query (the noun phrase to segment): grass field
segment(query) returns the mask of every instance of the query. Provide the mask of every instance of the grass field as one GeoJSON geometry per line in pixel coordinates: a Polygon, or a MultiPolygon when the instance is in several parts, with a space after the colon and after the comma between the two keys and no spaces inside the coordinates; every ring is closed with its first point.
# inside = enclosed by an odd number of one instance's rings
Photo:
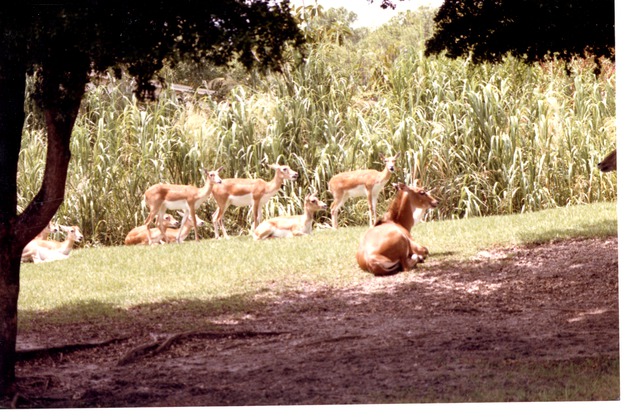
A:
{"type": "MultiPolygon", "coordinates": [[[[245,305],[257,294],[298,289],[306,285],[336,288],[370,280],[371,276],[361,271],[357,265],[354,256],[360,237],[367,227],[361,226],[334,230],[318,227],[311,236],[279,240],[255,241],[249,236],[234,237],[228,240],[205,239],[197,243],[189,241],[185,244],[149,247],[139,246],[127,247],[121,246],[75,249],[68,260],[42,264],[23,264],[21,273],[20,316],[21,327],[28,327],[29,314],[53,311],[62,323],[103,316],[115,316],[115,309],[165,301],[195,300],[210,301],[229,307],[245,305]],[[74,309],[67,311],[59,310],[65,307],[74,309]]],[[[613,235],[617,232],[616,203],[600,203],[561,208],[517,215],[484,217],[423,223],[414,227],[412,234],[417,241],[429,248],[432,260],[464,260],[487,248],[533,243],[540,243],[569,237],[593,237],[613,235]]],[[[212,238],[212,232],[203,231],[204,238],[212,238]]]]}

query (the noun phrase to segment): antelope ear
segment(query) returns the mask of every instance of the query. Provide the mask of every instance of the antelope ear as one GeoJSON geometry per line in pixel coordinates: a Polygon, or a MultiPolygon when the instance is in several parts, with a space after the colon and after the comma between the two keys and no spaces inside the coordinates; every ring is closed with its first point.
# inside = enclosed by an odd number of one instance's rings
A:
{"type": "Polygon", "coordinates": [[[409,186],[401,182],[401,183],[397,184],[399,185],[399,189],[402,191],[410,191],[410,190],[409,186]]]}
{"type": "Polygon", "coordinates": [[[183,217],[185,213],[180,210],[178,210],[177,213],[180,217],[183,217]]]}
{"type": "Polygon", "coordinates": [[[270,167],[268,168],[274,169],[274,170],[279,168],[279,165],[274,163],[272,164],[267,165],[270,167]]]}
{"type": "Polygon", "coordinates": [[[223,170],[224,167],[223,166],[219,167],[217,170],[216,168],[216,172],[221,172],[219,171],[223,170]]]}
{"type": "Polygon", "coordinates": [[[396,159],[400,156],[400,152],[397,152],[395,156],[394,155],[394,159],[396,159]]]}

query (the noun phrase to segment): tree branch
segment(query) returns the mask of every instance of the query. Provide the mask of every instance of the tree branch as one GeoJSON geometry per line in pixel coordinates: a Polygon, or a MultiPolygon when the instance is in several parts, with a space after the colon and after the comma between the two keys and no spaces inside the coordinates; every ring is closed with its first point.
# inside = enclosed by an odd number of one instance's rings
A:
{"type": "Polygon", "coordinates": [[[68,168],[71,156],[70,149],[70,140],[75,121],[78,114],[86,83],[86,74],[77,73],[73,79],[66,80],[63,85],[58,85],[58,95],[48,106],[44,105],[48,142],[45,171],[42,185],[39,191],[27,207],[18,217],[13,229],[15,241],[14,250],[20,252],[29,241],[47,225],[63,202],[68,168]]]}

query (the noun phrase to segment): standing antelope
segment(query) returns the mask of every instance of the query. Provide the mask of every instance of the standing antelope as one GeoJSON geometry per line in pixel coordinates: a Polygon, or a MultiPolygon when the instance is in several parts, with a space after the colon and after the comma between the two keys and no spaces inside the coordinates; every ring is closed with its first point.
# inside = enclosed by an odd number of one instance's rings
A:
{"type": "Polygon", "coordinates": [[[418,262],[423,262],[428,255],[428,251],[426,247],[421,246],[413,241],[410,232],[414,224],[414,211],[419,208],[433,208],[437,206],[437,201],[421,188],[416,186],[408,186],[401,183],[396,185],[397,193],[384,216],[376,222],[376,224],[367,231],[361,241],[356,256],[356,260],[361,268],[376,275],[387,275],[394,274],[399,271],[407,271],[414,267],[418,262]]]}
{"type": "Polygon", "coordinates": [[[597,165],[601,172],[607,172],[616,171],[617,167],[616,162],[616,149],[615,149],[611,152],[600,162],[597,165]]]}
{"type": "Polygon", "coordinates": [[[213,221],[216,238],[220,237],[219,227],[226,239],[228,236],[223,221],[223,217],[226,210],[231,204],[238,207],[248,206],[252,206],[253,228],[258,228],[262,214],[262,209],[267,202],[276,194],[283,184],[285,180],[296,180],[299,174],[288,166],[282,165],[272,164],[268,166],[276,171],[274,177],[271,181],[265,181],[261,179],[244,179],[240,178],[224,179],[222,183],[214,185],[212,191],[217,204],[217,208],[213,215],[213,221]]]}
{"type": "MultiPolygon", "coordinates": [[[[157,227],[147,230],[145,224],[132,229],[127,235],[124,242],[125,245],[135,245],[140,244],[144,245],[158,243],[164,240],[164,236],[160,228],[157,227]]],[[[166,229],[171,228],[177,228],[180,226],[178,221],[168,214],[165,214],[162,219],[163,224],[166,229]]]]}
{"type": "MultiPolygon", "coordinates": [[[[166,228],[163,225],[162,220],[167,209],[172,210],[184,210],[185,218],[190,215],[194,222],[195,240],[198,241],[198,236],[196,222],[196,211],[202,203],[206,201],[212,193],[212,187],[221,183],[222,179],[218,176],[221,168],[213,171],[204,170],[205,174],[205,182],[203,188],[187,185],[164,184],[162,183],[151,186],[145,193],[145,197],[144,201],[149,208],[150,212],[145,222],[146,229],[149,231],[149,225],[157,214],[156,224],[164,237],[166,228]]],[[[182,223],[177,239],[179,243],[184,226],[182,223]]]]}
{"type": "Polygon", "coordinates": [[[313,218],[316,211],[326,209],[327,205],[318,199],[315,193],[306,196],[304,203],[304,214],[300,215],[286,216],[277,217],[265,220],[254,230],[253,236],[255,240],[298,236],[310,234],[312,232],[313,218]]]}
{"type": "Polygon", "coordinates": [[[24,249],[22,255],[22,261],[27,261],[40,262],[64,259],[68,257],[72,249],[75,242],[82,242],[83,236],[78,226],[60,226],[58,227],[67,234],[66,239],[62,242],[53,240],[37,239],[30,242],[24,249]]]}
{"type": "MultiPolygon", "coordinates": [[[[167,243],[182,243],[188,236],[190,232],[193,227],[193,220],[190,214],[184,219],[185,215],[184,212],[179,211],[177,212],[182,218],[180,223],[184,226],[180,235],[179,230],[171,228],[165,230],[165,234],[164,241],[167,243]]],[[[196,226],[201,227],[205,226],[206,222],[198,217],[196,217],[196,226]]]]}
{"type": "Polygon", "coordinates": [[[373,226],[377,218],[376,211],[377,202],[380,192],[389,180],[392,174],[395,170],[395,163],[400,153],[392,157],[385,157],[380,155],[386,167],[381,171],[371,169],[367,169],[343,172],[336,175],[331,178],[328,184],[329,190],[332,194],[334,199],[331,208],[333,229],[338,229],[338,214],[341,208],[347,199],[351,197],[358,197],[367,196],[370,221],[370,226],[373,226]]]}

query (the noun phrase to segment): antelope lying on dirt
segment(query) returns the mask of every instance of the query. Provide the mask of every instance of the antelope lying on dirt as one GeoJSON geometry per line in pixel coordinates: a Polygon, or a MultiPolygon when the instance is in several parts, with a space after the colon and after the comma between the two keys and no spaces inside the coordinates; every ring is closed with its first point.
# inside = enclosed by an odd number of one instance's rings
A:
{"type": "MultiPolygon", "coordinates": [[[[147,230],[145,224],[132,229],[127,235],[124,242],[125,245],[137,245],[139,244],[144,245],[161,243],[165,239],[161,229],[157,227],[147,230]]],[[[179,228],[179,223],[175,218],[168,214],[165,214],[162,219],[162,223],[167,231],[170,228],[179,228]]]]}
{"type": "MultiPolygon", "coordinates": [[[[191,215],[189,215],[185,218],[185,213],[180,211],[176,212],[182,217],[180,224],[183,225],[183,229],[180,230],[172,228],[166,229],[165,234],[164,241],[167,243],[182,243],[188,236],[194,225],[192,224],[194,223],[191,215]]],[[[205,226],[206,222],[197,216],[196,219],[196,227],[201,227],[205,226]]]]}
{"type": "Polygon", "coordinates": [[[304,205],[304,214],[300,215],[286,216],[277,217],[265,220],[254,230],[253,236],[255,240],[259,240],[273,238],[279,238],[306,235],[312,233],[313,218],[316,211],[328,208],[326,204],[318,199],[316,194],[310,194],[305,198],[304,205]]]}
{"type": "Polygon", "coordinates": [[[331,178],[328,184],[329,190],[332,194],[334,199],[331,206],[332,220],[333,229],[338,229],[338,213],[348,198],[366,196],[368,201],[369,214],[370,220],[370,226],[373,226],[377,218],[376,211],[377,202],[379,194],[391,177],[391,175],[395,170],[395,163],[400,154],[398,153],[392,157],[381,157],[385,165],[382,171],[367,169],[343,172],[336,175],[331,178]]]}
{"type": "Polygon", "coordinates": [[[219,230],[220,228],[224,237],[228,239],[228,235],[224,226],[223,219],[224,214],[227,208],[231,205],[239,207],[248,206],[252,206],[253,229],[257,228],[262,217],[262,207],[279,191],[285,180],[296,180],[299,174],[288,166],[273,164],[268,166],[276,171],[274,177],[271,181],[265,181],[261,179],[246,179],[240,178],[224,179],[221,184],[215,184],[212,190],[213,196],[217,204],[217,208],[213,215],[213,221],[215,233],[215,237],[220,237],[219,230]]]}
{"type": "Polygon", "coordinates": [[[598,167],[601,172],[607,172],[616,171],[617,167],[616,166],[616,149],[615,149],[607,155],[602,161],[598,163],[598,167]]]}
{"type": "Polygon", "coordinates": [[[78,226],[59,226],[59,228],[67,234],[66,239],[62,242],[53,240],[37,239],[30,242],[24,249],[22,253],[22,261],[43,262],[58,260],[67,258],[73,248],[75,242],[82,242],[83,236],[78,226]]]}
{"type": "Polygon", "coordinates": [[[390,275],[401,271],[407,271],[414,267],[418,262],[423,262],[428,255],[428,251],[426,247],[421,246],[413,241],[410,231],[414,224],[414,210],[421,208],[435,208],[439,203],[420,187],[410,186],[401,183],[396,185],[397,193],[384,216],[376,222],[376,224],[367,231],[361,241],[356,256],[356,260],[361,268],[376,275],[390,275]]]}
{"type": "MultiPolygon", "coordinates": [[[[166,229],[162,223],[162,220],[167,209],[172,210],[183,210],[186,216],[191,215],[194,222],[193,226],[195,233],[195,241],[199,240],[197,231],[195,211],[207,200],[212,193],[212,189],[213,185],[221,184],[222,180],[219,175],[220,168],[213,171],[205,171],[205,182],[203,188],[187,185],[164,184],[162,183],[151,186],[145,193],[144,201],[150,211],[145,223],[147,231],[149,231],[149,225],[157,215],[156,224],[164,237],[166,229]]],[[[180,241],[184,225],[182,224],[177,240],[180,241]]]]}

